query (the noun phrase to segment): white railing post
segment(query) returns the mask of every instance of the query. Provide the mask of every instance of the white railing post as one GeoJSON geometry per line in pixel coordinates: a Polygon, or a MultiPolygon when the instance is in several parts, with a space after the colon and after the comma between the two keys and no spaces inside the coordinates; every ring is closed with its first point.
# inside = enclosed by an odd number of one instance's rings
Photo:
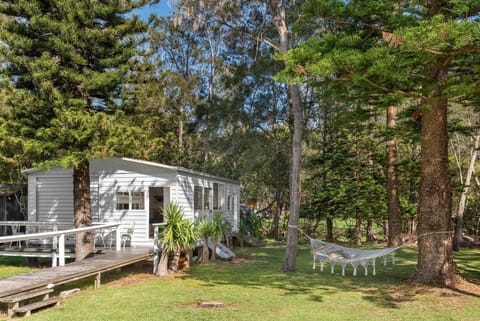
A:
{"type": "Polygon", "coordinates": [[[57,265],[57,260],[58,256],[57,251],[57,240],[58,236],[53,236],[52,239],[52,267],[56,267],[57,265]]]}
{"type": "Polygon", "coordinates": [[[120,229],[119,227],[121,226],[117,226],[115,230],[116,241],[115,245],[116,247],[116,251],[120,251],[121,249],[121,238],[120,229]]]}
{"type": "Polygon", "coordinates": [[[156,274],[158,268],[159,258],[158,236],[158,231],[159,227],[155,225],[153,225],[154,231],[154,255],[153,270],[153,274],[156,274]]]}
{"type": "Polygon", "coordinates": [[[65,234],[61,234],[60,233],[58,242],[59,254],[59,266],[64,266],[65,264],[65,234]]]}

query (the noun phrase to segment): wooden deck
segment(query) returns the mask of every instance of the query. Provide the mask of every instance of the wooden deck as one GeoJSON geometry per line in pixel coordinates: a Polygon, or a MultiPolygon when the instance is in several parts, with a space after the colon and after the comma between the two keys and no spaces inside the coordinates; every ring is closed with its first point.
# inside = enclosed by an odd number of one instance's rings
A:
{"type": "Polygon", "coordinates": [[[0,279],[0,298],[30,290],[45,287],[51,287],[89,277],[96,276],[96,286],[100,286],[100,279],[101,273],[115,269],[148,259],[151,254],[151,248],[145,247],[140,247],[132,248],[128,247],[118,251],[106,249],[99,252],[91,257],[79,262],[75,262],[61,266],[43,269],[36,271],[23,274],[0,279]]]}

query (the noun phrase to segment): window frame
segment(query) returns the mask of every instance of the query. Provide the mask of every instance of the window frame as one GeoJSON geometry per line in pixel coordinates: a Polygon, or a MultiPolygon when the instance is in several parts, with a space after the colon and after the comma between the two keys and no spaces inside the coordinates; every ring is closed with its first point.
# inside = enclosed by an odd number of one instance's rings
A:
{"type": "Polygon", "coordinates": [[[115,210],[120,211],[129,210],[130,208],[130,195],[129,191],[123,191],[119,190],[121,191],[117,191],[115,195],[115,210]],[[126,196],[126,202],[124,199],[126,196]],[[122,205],[121,207],[119,206],[122,205]]]}
{"type": "Polygon", "coordinates": [[[144,189],[130,189],[126,190],[124,189],[120,189],[115,192],[115,202],[114,207],[116,211],[145,211],[146,205],[145,196],[146,194],[144,189]],[[136,199],[139,195],[136,194],[141,194],[141,198],[136,199]],[[120,200],[123,203],[119,203],[120,200]],[[128,201],[125,199],[128,198],[128,201]],[[119,205],[122,204],[122,206],[119,205]]]}
{"type": "Polygon", "coordinates": [[[144,211],[145,209],[145,191],[141,190],[137,191],[133,190],[134,191],[130,191],[130,210],[137,211],[144,211]],[[137,203],[135,199],[136,194],[141,194],[141,198],[138,199],[139,202],[137,203]],[[138,205],[138,209],[137,207],[138,205]]]}

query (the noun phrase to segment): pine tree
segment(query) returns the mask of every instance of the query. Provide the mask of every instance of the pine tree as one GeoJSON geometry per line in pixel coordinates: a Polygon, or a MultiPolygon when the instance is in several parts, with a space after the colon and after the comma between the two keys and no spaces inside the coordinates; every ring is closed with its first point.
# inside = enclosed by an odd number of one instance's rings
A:
{"type": "MultiPolygon", "coordinates": [[[[88,226],[91,222],[89,168],[89,158],[97,156],[107,156],[128,150],[129,133],[136,130],[131,128],[122,113],[114,113],[120,103],[118,99],[128,72],[128,64],[137,54],[142,39],[141,34],[147,30],[147,25],[130,12],[148,1],[99,1],[95,0],[83,1],[70,0],[58,1],[21,0],[2,2],[0,9],[2,16],[0,37],[2,41],[0,52],[6,62],[3,66],[3,73],[14,87],[10,107],[15,117],[9,119],[11,125],[24,140],[25,152],[37,156],[39,166],[47,167],[56,165],[73,166],[74,196],[74,227],[88,226]]],[[[92,251],[91,233],[77,233],[76,257],[79,261],[92,251]]]]}

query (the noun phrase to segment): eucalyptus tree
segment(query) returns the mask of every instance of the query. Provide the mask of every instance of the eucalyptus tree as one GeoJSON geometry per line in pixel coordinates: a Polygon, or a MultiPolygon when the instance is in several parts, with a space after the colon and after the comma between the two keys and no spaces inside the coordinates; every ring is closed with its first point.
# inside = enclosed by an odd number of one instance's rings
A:
{"type": "Polygon", "coordinates": [[[452,193],[448,159],[448,123],[447,114],[449,101],[461,102],[478,90],[478,75],[474,72],[479,65],[478,56],[480,49],[479,5],[469,1],[415,1],[403,3],[398,9],[402,13],[385,17],[385,12],[391,12],[400,4],[396,1],[348,1],[310,1],[305,11],[317,22],[327,22],[339,27],[335,33],[321,33],[300,48],[293,50],[287,59],[291,73],[300,82],[307,74],[335,78],[340,81],[348,80],[350,85],[371,89],[374,95],[381,95],[397,102],[407,98],[415,101],[417,110],[414,116],[421,121],[421,165],[418,213],[418,243],[419,251],[417,268],[412,281],[423,283],[450,284],[455,282],[451,231],[452,193]],[[373,37],[378,41],[365,41],[373,37]]]}
{"type": "MultiPolygon", "coordinates": [[[[217,57],[217,50],[222,50],[218,31],[232,32],[238,35],[242,34],[246,37],[255,40],[256,44],[251,48],[255,50],[261,46],[269,46],[275,52],[287,52],[293,40],[291,36],[291,25],[286,17],[294,17],[290,12],[297,8],[298,1],[271,0],[266,2],[254,1],[246,1],[242,2],[222,0],[185,0],[178,3],[179,7],[184,8],[184,12],[196,16],[197,25],[207,31],[207,41],[211,59],[217,57]],[[262,33],[268,29],[268,36],[262,33]],[[260,32],[252,32],[252,25],[254,30],[260,32]]],[[[298,221],[300,202],[301,147],[304,127],[302,99],[299,88],[295,83],[285,87],[285,106],[287,106],[291,117],[292,141],[290,180],[290,220],[286,254],[283,268],[286,272],[295,270],[297,242],[298,237],[296,227],[298,221]]],[[[208,96],[209,102],[208,108],[215,109],[216,104],[211,100],[215,95],[216,83],[215,78],[210,78],[208,96]]],[[[211,77],[218,70],[213,60],[207,74],[211,77]]],[[[208,121],[208,117],[203,119],[208,121]]]]}
{"type": "MultiPolygon", "coordinates": [[[[89,169],[89,158],[96,156],[108,156],[119,152],[132,151],[140,144],[142,135],[140,129],[124,122],[126,116],[121,113],[110,116],[118,109],[120,93],[128,72],[129,61],[139,54],[138,49],[143,37],[139,36],[147,30],[147,25],[131,12],[149,1],[23,1],[3,1],[0,11],[3,15],[0,36],[2,40],[1,53],[6,62],[3,66],[3,74],[9,80],[18,96],[12,98],[10,104],[17,116],[13,118],[12,126],[18,128],[15,132],[25,139],[25,153],[39,156],[39,166],[47,167],[56,165],[73,166],[74,198],[74,226],[79,227],[90,225],[91,220],[89,169]]],[[[91,252],[93,243],[91,233],[79,233],[76,238],[76,257],[79,261],[91,252]]]]}
{"type": "Polygon", "coordinates": [[[462,240],[464,215],[467,205],[467,201],[471,190],[477,188],[473,183],[480,141],[479,118],[478,112],[471,108],[465,108],[462,110],[457,110],[456,116],[459,118],[456,125],[454,120],[451,130],[458,129],[450,137],[450,150],[457,170],[453,184],[456,192],[453,199],[459,203],[456,207],[454,219],[455,221],[455,229],[453,241],[453,247],[454,251],[459,251],[462,240]]]}
{"type": "Polygon", "coordinates": [[[152,17],[150,21],[151,27],[148,32],[147,55],[135,65],[134,73],[135,77],[126,95],[131,111],[136,114],[138,123],[150,129],[155,140],[154,144],[158,146],[150,157],[155,160],[191,168],[198,168],[198,160],[202,158],[197,146],[202,145],[203,141],[196,135],[194,125],[194,117],[196,110],[196,106],[202,102],[202,93],[204,86],[202,79],[202,73],[199,67],[204,54],[199,36],[193,30],[192,21],[187,19],[180,21],[173,15],[162,17],[152,17]]]}

